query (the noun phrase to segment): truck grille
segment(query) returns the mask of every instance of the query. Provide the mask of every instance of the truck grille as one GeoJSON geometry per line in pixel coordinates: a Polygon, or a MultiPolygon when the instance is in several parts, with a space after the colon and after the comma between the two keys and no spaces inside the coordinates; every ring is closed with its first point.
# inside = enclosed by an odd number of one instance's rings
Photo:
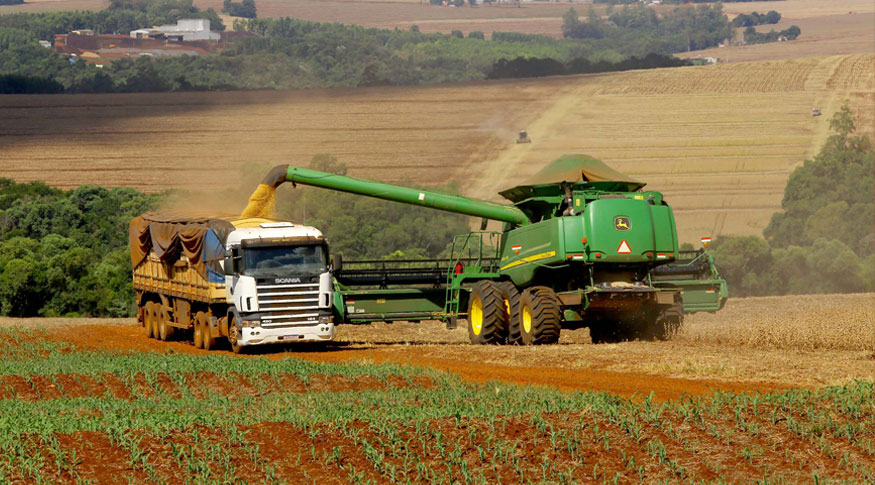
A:
{"type": "Polygon", "coordinates": [[[302,283],[300,284],[257,284],[257,295],[260,315],[263,327],[275,327],[317,324],[319,315],[319,283],[302,283]]]}

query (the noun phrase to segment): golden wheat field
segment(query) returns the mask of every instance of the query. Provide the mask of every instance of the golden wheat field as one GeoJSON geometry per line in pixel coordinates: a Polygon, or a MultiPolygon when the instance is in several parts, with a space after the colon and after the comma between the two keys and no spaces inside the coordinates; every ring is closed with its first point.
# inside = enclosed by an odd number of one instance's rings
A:
{"type": "Polygon", "coordinates": [[[856,112],[860,129],[871,135],[875,129],[875,55],[852,55],[538,79],[414,87],[288,91],[50,96],[6,96],[0,118],[0,175],[20,181],[41,180],[64,189],[84,184],[127,185],[150,191],[178,188],[212,189],[230,186],[249,194],[266,169],[278,163],[305,164],[317,153],[332,153],[350,167],[350,175],[387,181],[435,185],[457,180],[466,195],[488,198],[539,170],[543,165],[565,153],[587,153],[647,182],[650,188],[663,191],[675,209],[681,241],[697,241],[701,235],[759,234],[779,206],[789,171],[816,152],[829,133],[828,119],[847,99],[856,112]],[[526,128],[534,143],[515,144],[516,131],[526,128]],[[813,107],[823,110],[824,116],[811,117],[813,107]]]}

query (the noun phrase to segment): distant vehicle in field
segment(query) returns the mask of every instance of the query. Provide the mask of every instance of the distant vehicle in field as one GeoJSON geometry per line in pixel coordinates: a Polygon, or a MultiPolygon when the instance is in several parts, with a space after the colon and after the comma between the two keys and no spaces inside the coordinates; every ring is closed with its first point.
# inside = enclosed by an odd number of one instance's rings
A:
{"type": "Polygon", "coordinates": [[[821,111],[819,109],[815,108],[813,109],[812,110],[812,116],[816,117],[821,115],[821,111]]]}
{"type": "Polygon", "coordinates": [[[526,130],[521,130],[518,135],[517,143],[519,144],[526,143],[531,143],[531,139],[529,138],[526,130]]]}
{"type": "Polygon", "coordinates": [[[282,220],[231,216],[201,216],[146,213],[131,220],[129,228],[130,248],[133,267],[133,286],[136,292],[139,320],[150,338],[169,340],[181,332],[199,348],[210,349],[218,338],[226,338],[235,353],[254,345],[295,342],[320,342],[332,340],[334,333],[332,314],[332,279],[328,266],[328,249],[321,232],[313,228],[282,220]]]}

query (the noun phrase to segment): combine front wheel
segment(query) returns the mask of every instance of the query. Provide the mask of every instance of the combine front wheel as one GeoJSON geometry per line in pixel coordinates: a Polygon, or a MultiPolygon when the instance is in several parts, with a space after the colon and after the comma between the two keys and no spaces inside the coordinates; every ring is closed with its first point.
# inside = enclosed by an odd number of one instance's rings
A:
{"type": "Polygon", "coordinates": [[[468,328],[469,338],[472,344],[499,344],[506,340],[507,332],[507,314],[499,286],[492,281],[484,280],[475,284],[471,291],[468,312],[468,328]]]}
{"type": "Polygon", "coordinates": [[[519,323],[521,342],[525,345],[552,344],[557,343],[559,339],[561,328],[560,303],[554,291],[547,287],[533,287],[525,290],[520,297],[519,314],[519,323]]]}

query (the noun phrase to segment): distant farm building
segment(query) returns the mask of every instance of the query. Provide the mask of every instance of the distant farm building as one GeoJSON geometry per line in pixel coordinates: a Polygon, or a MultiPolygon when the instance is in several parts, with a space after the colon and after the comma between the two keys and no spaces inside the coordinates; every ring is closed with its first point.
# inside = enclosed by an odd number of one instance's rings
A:
{"type": "Polygon", "coordinates": [[[163,39],[180,42],[201,41],[218,41],[221,37],[219,32],[214,32],[210,30],[210,21],[207,19],[182,19],[177,21],[177,25],[163,25],[155,28],[139,29],[130,32],[130,37],[138,39],[163,39]]]}

